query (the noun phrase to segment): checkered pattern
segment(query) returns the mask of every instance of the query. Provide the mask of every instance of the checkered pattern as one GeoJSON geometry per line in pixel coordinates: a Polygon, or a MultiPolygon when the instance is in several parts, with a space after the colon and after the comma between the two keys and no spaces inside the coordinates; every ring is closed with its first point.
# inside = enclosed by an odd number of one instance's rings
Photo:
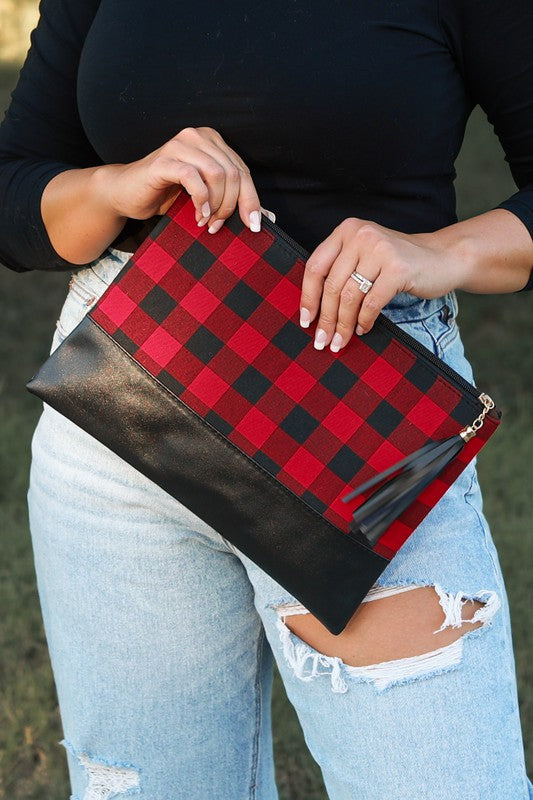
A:
{"type": "MultiPolygon", "coordinates": [[[[313,333],[298,326],[299,302],[304,260],[266,221],[260,233],[250,233],[235,213],[215,236],[196,225],[193,203],[183,194],[135,254],[92,311],[91,316],[127,353],[187,406],[316,511],[346,533],[353,513],[365,496],[346,504],[340,501],[347,492],[420,447],[429,439],[442,439],[459,431],[482,411],[480,403],[453,384],[378,321],[371,333],[354,339],[338,354],[313,349],[313,333]]],[[[465,446],[459,456],[386,532],[374,549],[390,559],[492,433],[497,423],[492,417],[477,436],[465,446]]]]}

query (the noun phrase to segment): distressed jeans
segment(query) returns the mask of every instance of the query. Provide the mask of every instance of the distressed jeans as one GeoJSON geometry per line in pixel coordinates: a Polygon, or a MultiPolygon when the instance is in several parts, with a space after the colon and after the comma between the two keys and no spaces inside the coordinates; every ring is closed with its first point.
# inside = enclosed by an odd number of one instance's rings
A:
{"type": "MultiPolygon", "coordinates": [[[[450,644],[421,655],[357,668],[318,652],[288,629],[286,619],[307,610],[215,530],[61,415],[46,406],[34,435],[29,507],[38,588],[60,708],[73,800],[104,800],[135,795],[144,800],[277,800],[273,760],[270,705],[274,659],[300,721],[310,752],[321,768],[329,798],[339,800],[527,800],[533,793],[525,772],[507,601],[497,555],[484,517],[474,464],[470,465],[406,543],[371,590],[365,602],[421,586],[434,586],[442,607],[442,627],[461,625],[461,607],[468,598],[483,602],[474,619],[483,624],[450,644]]],[[[430,302],[400,295],[386,310],[387,315],[472,381],[455,320],[457,308],[454,294],[430,302]]],[[[53,341],[53,348],[76,325],[124,264],[127,255],[111,249],[104,257],[74,276],[53,341]]]]}

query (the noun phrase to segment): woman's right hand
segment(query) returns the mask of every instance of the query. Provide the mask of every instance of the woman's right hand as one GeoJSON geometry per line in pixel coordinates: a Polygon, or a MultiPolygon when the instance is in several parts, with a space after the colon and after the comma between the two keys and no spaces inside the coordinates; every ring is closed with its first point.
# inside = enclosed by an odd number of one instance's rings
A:
{"type": "Polygon", "coordinates": [[[99,176],[98,184],[105,197],[101,198],[118,217],[144,219],[165,212],[183,188],[192,197],[196,210],[196,219],[199,225],[209,224],[208,231],[215,234],[238,205],[241,220],[253,231],[259,231],[261,222],[261,208],[258,196],[248,168],[241,158],[229,147],[217,131],[209,127],[187,128],[182,130],[158,149],[139,160],[128,164],[112,164],[98,168],[99,176]]]}
{"type": "Polygon", "coordinates": [[[210,233],[216,233],[237,206],[243,223],[256,233],[261,228],[261,207],[249,170],[243,161],[224,141],[218,132],[208,127],[184,129],[158,149],[139,160],[126,164],[111,164],[78,169],[68,169],[55,176],[45,185],[41,200],[41,213],[50,240],[59,257],[72,264],[80,265],[92,262],[115,240],[129,218],[146,219],[166,211],[180,192],[185,189],[192,198],[196,208],[196,218],[199,225],[207,225],[210,233]]]}

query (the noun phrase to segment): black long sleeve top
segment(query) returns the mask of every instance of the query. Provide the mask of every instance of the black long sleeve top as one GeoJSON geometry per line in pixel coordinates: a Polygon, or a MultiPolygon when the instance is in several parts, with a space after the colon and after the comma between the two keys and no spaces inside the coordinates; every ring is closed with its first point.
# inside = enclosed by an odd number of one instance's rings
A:
{"type": "Polygon", "coordinates": [[[205,0],[182,4],[164,0],[151,4],[137,0],[42,0],[40,20],[0,133],[0,261],[15,270],[72,268],[52,247],[41,217],[40,200],[45,184],[66,169],[135,160],[157,148],[185,126],[213,126],[250,167],[262,205],[277,212],[278,222],[308,249],[313,249],[344,218],[355,215],[404,232],[429,232],[455,222],[454,166],[469,115],[476,104],[483,106],[503,146],[519,191],[500,205],[518,216],[533,235],[533,3],[528,0],[321,0],[235,0],[221,5],[205,0]]]}

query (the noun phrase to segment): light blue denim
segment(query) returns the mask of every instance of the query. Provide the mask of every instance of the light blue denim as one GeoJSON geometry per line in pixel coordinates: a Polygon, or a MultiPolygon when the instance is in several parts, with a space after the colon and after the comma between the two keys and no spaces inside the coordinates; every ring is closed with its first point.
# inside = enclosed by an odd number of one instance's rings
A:
{"type": "MultiPolygon", "coordinates": [[[[474,464],[468,467],[387,568],[367,600],[422,585],[436,586],[443,610],[443,625],[458,624],[464,598],[482,599],[482,625],[448,646],[424,656],[357,668],[317,652],[288,630],[284,620],[291,613],[305,613],[297,601],[217,532],[64,417],[46,407],[34,435],[29,505],[38,589],[58,695],[74,800],[104,800],[135,795],[145,800],[277,800],[273,758],[270,707],[274,658],[312,755],[320,766],[330,800],[527,800],[533,793],[525,772],[507,602],[498,559],[482,509],[474,464]]],[[[457,307],[454,294],[434,301],[398,296],[385,313],[468,378],[472,379],[455,320],[457,307]]],[[[111,249],[106,256],[75,275],[58,323],[53,347],[76,325],[123,265],[126,255],[111,249]]]]}

